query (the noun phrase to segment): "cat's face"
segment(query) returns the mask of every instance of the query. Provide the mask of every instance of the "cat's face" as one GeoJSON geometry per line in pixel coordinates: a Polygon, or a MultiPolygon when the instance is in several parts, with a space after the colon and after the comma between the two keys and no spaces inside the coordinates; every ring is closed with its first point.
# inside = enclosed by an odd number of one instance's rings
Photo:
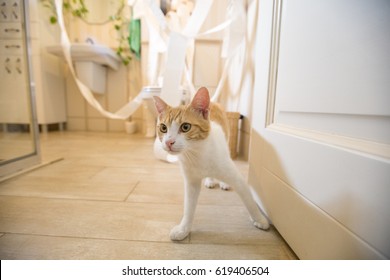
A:
{"type": "Polygon", "coordinates": [[[166,104],[162,99],[155,97],[155,103],[159,115],[157,127],[157,134],[160,140],[163,149],[172,154],[178,154],[186,150],[193,148],[200,141],[204,139],[209,135],[210,127],[210,122],[208,117],[209,107],[209,97],[207,89],[201,88],[195,96],[191,104],[186,106],[181,106],[173,108],[166,104]]]}

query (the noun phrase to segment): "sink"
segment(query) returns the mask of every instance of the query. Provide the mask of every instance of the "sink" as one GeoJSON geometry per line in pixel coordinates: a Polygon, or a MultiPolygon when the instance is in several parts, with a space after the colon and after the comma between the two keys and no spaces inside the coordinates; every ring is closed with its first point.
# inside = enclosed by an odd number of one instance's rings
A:
{"type": "MultiPolygon", "coordinates": [[[[110,67],[114,70],[118,70],[120,65],[120,60],[115,52],[110,48],[106,46],[97,44],[83,43],[71,43],[71,57],[74,62],[79,61],[83,61],[94,62],[101,65],[110,67]]],[[[47,46],[47,51],[50,53],[60,57],[64,57],[62,47],[61,45],[47,46]]]]}
{"type": "MultiPolygon", "coordinates": [[[[115,51],[110,48],[103,45],[86,43],[72,43],[70,51],[71,53],[71,58],[75,66],[75,68],[78,78],[90,89],[95,93],[102,94],[106,93],[106,85],[107,69],[118,70],[120,66],[121,62],[115,51]]],[[[64,58],[63,50],[61,45],[55,45],[46,47],[48,52],[54,55],[64,58]]]]}

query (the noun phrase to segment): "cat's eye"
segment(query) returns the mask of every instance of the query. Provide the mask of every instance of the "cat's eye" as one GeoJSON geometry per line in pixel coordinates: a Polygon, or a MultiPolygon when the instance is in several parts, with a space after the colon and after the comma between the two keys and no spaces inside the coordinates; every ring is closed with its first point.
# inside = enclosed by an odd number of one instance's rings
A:
{"type": "Polygon", "coordinates": [[[187,123],[183,123],[180,128],[181,131],[185,133],[186,132],[188,132],[191,128],[191,124],[187,123]]]}
{"type": "Polygon", "coordinates": [[[167,129],[168,130],[166,125],[162,123],[161,125],[160,123],[160,129],[159,127],[160,131],[160,132],[165,133],[167,133],[167,129]]]}

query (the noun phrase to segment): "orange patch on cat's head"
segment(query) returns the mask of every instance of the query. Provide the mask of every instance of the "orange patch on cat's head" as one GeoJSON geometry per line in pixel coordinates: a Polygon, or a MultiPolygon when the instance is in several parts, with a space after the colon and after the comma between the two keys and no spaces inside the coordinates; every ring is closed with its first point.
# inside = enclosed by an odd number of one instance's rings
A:
{"type": "Polygon", "coordinates": [[[159,114],[159,120],[157,126],[157,133],[161,141],[164,134],[159,127],[164,124],[169,129],[173,122],[177,123],[179,127],[184,123],[187,123],[191,125],[191,129],[184,133],[187,140],[199,140],[204,139],[208,136],[210,129],[210,122],[209,118],[210,102],[209,94],[207,88],[200,88],[196,94],[191,104],[185,106],[171,107],[158,97],[154,97],[156,108],[159,114]]]}
{"type": "Polygon", "coordinates": [[[204,118],[202,114],[192,108],[190,104],[186,106],[172,107],[168,106],[160,113],[158,122],[157,127],[157,133],[161,141],[164,134],[160,129],[160,126],[163,124],[170,128],[173,122],[176,122],[180,127],[183,123],[187,123],[191,125],[191,129],[187,132],[183,133],[187,140],[199,140],[204,139],[208,136],[210,129],[210,121],[204,118]]]}

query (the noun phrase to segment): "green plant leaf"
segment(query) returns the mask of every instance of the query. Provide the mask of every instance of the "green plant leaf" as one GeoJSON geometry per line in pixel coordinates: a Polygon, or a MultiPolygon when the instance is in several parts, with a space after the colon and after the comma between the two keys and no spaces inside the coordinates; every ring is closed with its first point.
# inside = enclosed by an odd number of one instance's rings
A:
{"type": "Polygon", "coordinates": [[[55,16],[51,16],[50,19],[50,23],[52,24],[56,24],[57,22],[57,18],[55,16]]]}

